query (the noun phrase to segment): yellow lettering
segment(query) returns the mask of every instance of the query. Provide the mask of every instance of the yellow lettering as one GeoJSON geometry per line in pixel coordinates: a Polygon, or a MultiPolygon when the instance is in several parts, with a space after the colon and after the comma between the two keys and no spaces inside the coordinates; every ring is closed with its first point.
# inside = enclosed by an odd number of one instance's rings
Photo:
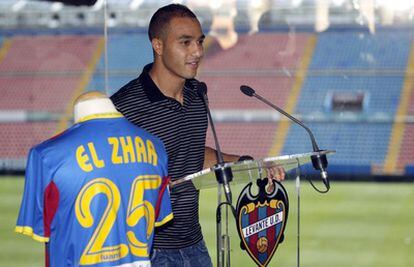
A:
{"type": "Polygon", "coordinates": [[[79,166],[83,171],[88,172],[92,171],[93,170],[93,166],[92,165],[89,161],[89,157],[88,156],[85,152],[85,149],[82,144],[80,147],[79,145],[76,151],[76,156],[77,162],[79,166]]]}
{"type": "Polygon", "coordinates": [[[96,152],[96,150],[93,143],[91,142],[89,142],[88,145],[92,158],[92,160],[94,164],[97,168],[101,168],[105,167],[105,164],[103,160],[98,158],[98,156],[96,152]]]}
{"type": "Polygon", "coordinates": [[[75,205],[75,214],[78,221],[83,228],[89,228],[93,227],[95,219],[99,220],[94,229],[93,237],[90,239],[83,252],[80,259],[80,265],[86,265],[97,264],[103,262],[107,262],[122,258],[129,254],[129,249],[127,244],[119,244],[110,246],[105,244],[110,232],[117,220],[117,214],[121,204],[121,196],[118,187],[110,179],[102,177],[103,178],[97,178],[92,180],[83,187],[77,197],[75,205]],[[100,218],[94,218],[94,209],[91,208],[92,202],[95,197],[102,194],[105,195],[107,199],[106,205],[100,218]]]}
{"type": "Polygon", "coordinates": [[[129,136],[125,137],[120,137],[121,147],[122,147],[124,163],[135,162],[136,160],[134,148],[131,137],[129,136]]]}
{"type": "Polygon", "coordinates": [[[132,184],[128,208],[127,224],[131,227],[135,227],[139,223],[141,219],[145,219],[147,227],[147,236],[141,240],[138,239],[133,231],[128,231],[127,234],[129,244],[132,254],[141,257],[148,257],[149,251],[147,241],[153,232],[155,220],[155,210],[151,202],[144,200],[144,191],[150,189],[157,189],[161,184],[161,177],[157,175],[143,175],[137,177],[132,184]]]}
{"type": "Polygon", "coordinates": [[[122,162],[122,157],[118,155],[119,145],[118,139],[114,137],[110,137],[108,138],[108,142],[111,146],[112,144],[112,152],[111,159],[113,164],[121,164],[122,162]]]}
{"type": "MultiPolygon", "coordinates": [[[[133,137],[129,136],[121,136],[119,137],[109,137],[108,142],[112,147],[111,160],[113,164],[125,164],[129,163],[142,162],[149,163],[157,167],[158,161],[158,157],[157,152],[154,145],[151,140],[144,140],[138,136],[133,137]]],[[[92,153],[95,151],[91,149],[92,153]]]]}
{"type": "Polygon", "coordinates": [[[146,141],[147,146],[148,158],[148,163],[152,163],[155,166],[157,166],[157,157],[158,159],[157,153],[153,144],[150,139],[146,141]]]}
{"type": "Polygon", "coordinates": [[[136,151],[137,161],[140,162],[147,162],[147,154],[144,142],[143,141],[139,136],[136,136],[135,139],[135,143],[136,151]]]}

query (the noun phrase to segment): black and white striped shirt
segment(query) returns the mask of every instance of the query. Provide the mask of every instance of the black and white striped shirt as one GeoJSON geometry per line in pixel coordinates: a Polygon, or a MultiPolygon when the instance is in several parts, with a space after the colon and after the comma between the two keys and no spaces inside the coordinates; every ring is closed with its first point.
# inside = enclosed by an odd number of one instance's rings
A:
{"type": "MultiPolygon", "coordinates": [[[[153,65],[149,63],[144,69],[141,75],[124,86],[110,97],[116,107],[128,120],[145,129],[162,140],[166,148],[168,156],[168,171],[171,179],[175,180],[199,171],[203,168],[207,122],[207,116],[203,102],[196,92],[198,80],[187,80],[183,89],[184,100],[183,105],[174,99],[165,96],[154,83],[148,73],[153,65]]],[[[202,240],[202,236],[198,210],[199,198],[199,193],[190,181],[172,188],[171,197],[174,218],[170,224],[156,229],[154,240],[154,248],[182,248],[190,246],[202,240]]]]}

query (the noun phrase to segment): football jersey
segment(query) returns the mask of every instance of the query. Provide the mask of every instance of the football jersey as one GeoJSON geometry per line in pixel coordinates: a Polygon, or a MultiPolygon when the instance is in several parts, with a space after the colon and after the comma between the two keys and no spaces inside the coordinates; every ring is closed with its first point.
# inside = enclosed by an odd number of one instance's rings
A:
{"type": "Polygon", "coordinates": [[[119,113],[90,116],[66,130],[61,134],[30,149],[26,170],[25,188],[15,231],[33,237],[36,241],[46,242],[46,264],[53,267],[72,266],[121,266],[125,267],[150,266],[149,255],[153,238],[154,228],[163,224],[173,218],[169,196],[167,170],[167,156],[162,141],[128,121],[119,113]]]}

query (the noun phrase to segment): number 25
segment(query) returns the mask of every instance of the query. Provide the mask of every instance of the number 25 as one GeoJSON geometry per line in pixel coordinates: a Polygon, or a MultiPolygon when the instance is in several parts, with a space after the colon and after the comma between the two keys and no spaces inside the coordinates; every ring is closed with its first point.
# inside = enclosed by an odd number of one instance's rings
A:
{"type": "MultiPolygon", "coordinates": [[[[91,202],[96,195],[103,194],[106,196],[108,201],[105,210],[88,243],[83,252],[80,260],[80,264],[92,264],[118,260],[129,254],[129,249],[133,255],[140,257],[148,257],[148,244],[144,241],[140,241],[131,230],[127,232],[128,245],[122,244],[104,247],[104,243],[110,232],[117,218],[117,214],[121,200],[119,189],[112,181],[106,178],[96,178],[85,185],[81,190],[76,200],[75,209],[76,217],[83,228],[91,228],[94,224],[94,218],[90,210],[91,202]]],[[[161,184],[161,177],[158,175],[142,175],[135,178],[131,186],[131,192],[129,198],[126,221],[128,226],[133,227],[144,217],[148,226],[146,233],[148,239],[153,232],[155,219],[155,213],[153,205],[148,201],[144,200],[144,191],[148,189],[157,189],[161,184]]]]}

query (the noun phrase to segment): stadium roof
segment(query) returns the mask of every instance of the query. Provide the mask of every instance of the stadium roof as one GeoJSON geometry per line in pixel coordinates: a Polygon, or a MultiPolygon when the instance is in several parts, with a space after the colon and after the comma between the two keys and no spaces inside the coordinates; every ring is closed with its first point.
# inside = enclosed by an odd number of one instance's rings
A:
{"type": "Polygon", "coordinates": [[[317,31],[322,31],[331,26],[340,25],[355,25],[368,26],[372,31],[373,25],[414,25],[414,2],[403,0],[260,0],[235,0],[231,1],[217,0],[212,1],[198,0],[185,0],[179,1],[157,0],[90,0],[85,2],[94,2],[94,6],[76,6],[64,4],[63,2],[83,2],[79,0],[61,0],[57,1],[35,0],[0,0],[0,28],[6,29],[34,27],[53,28],[82,27],[99,27],[104,25],[104,10],[107,10],[107,26],[112,27],[146,27],[149,19],[153,12],[159,7],[172,2],[178,2],[190,6],[199,16],[200,20],[208,23],[214,15],[223,16],[227,14],[233,17],[237,27],[247,26],[255,16],[262,17],[262,22],[270,26],[287,25],[313,25],[317,31]]]}

